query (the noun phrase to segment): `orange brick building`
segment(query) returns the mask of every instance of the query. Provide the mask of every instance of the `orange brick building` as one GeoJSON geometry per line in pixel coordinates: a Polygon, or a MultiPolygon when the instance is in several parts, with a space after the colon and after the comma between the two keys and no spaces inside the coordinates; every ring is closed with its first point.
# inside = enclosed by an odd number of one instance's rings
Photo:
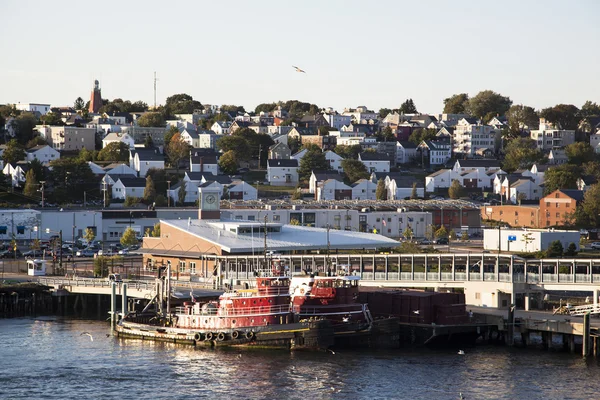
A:
{"type": "Polygon", "coordinates": [[[491,206],[485,206],[481,207],[481,217],[482,221],[491,220],[504,222],[514,227],[544,228],[548,227],[569,225],[570,221],[570,215],[575,211],[577,207],[583,199],[583,191],[577,190],[558,190],[548,195],[540,200],[539,205],[525,205],[521,206],[515,205],[491,206]]]}

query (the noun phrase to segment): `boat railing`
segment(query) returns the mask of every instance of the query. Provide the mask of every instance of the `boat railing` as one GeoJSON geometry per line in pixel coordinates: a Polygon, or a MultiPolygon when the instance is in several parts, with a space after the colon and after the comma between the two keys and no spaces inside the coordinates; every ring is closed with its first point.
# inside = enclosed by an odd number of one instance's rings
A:
{"type": "Polygon", "coordinates": [[[214,316],[225,317],[234,316],[238,317],[249,316],[268,315],[288,313],[290,312],[290,304],[283,304],[281,305],[253,306],[251,307],[225,308],[210,308],[200,311],[199,313],[191,311],[188,307],[176,307],[176,313],[181,314],[189,314],[193,312],[191,315],[198,316],[214,316]]]}
{"type": "Polygon", "coordinates": [[[356,304],[334,304],[326,306],[314,307],[306,306],[302,306],[301,311],[301,315],[314,315],[323,314],[324,309],[328,308],[335,309],[338,313],[355,312],[363,312],[362,304],[354,303],[356,304]]]}

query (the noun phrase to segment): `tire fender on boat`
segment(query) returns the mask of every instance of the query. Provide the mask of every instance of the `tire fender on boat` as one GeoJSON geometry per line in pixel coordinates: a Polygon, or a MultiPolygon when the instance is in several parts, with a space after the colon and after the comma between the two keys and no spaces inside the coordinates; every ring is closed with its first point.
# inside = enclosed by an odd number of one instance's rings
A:
{"type": "Polygon", "coordinates": [[[213,339],[214,337],[214,336],[212,332],[207,332],[205,336],[205,340],[209,341],[213,339]]]}
{"type": "Polygon", "coordinates": [[[226,337],[224,332],[219,332],[216,337],[217,341],[224,341],[226,337]]]}
{"type": "Polygon", "coordinates": [[[233,331],[231,335],[232,337],[232,339],[238,339],[240,335],[240,332],[238,331],[233,331]]]}
{"type": "Polygon", "coordinates": [[[245,335],[246,339],[250,340],[254,338],[254,332],[250,331],[246,332],[245,335]]]}
{"type": "Polygon", "coordinates": [[[197,341],[201,341],[202,339],[202,334],[198,332],[196,334],[195,332],[194,339],[197,341]]]}

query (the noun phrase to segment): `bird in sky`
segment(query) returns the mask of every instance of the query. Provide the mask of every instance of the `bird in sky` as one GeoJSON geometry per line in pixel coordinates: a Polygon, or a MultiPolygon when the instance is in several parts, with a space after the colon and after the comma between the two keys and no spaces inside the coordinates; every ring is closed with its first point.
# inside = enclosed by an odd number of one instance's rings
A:
{"type": "Polygon", "coordinates": [[[296,72],[305,73],[306,73],[305,71],[296,66],[293,66],[294,69],[295,67],[296,72]]]}
{"type": "Polygon", "coordinates": [[[80,336],[83,335],[89,336],[91,341],[93,342],[94,340],[92,335],[88,332],[82,332],[80,335],[80,336]]]}

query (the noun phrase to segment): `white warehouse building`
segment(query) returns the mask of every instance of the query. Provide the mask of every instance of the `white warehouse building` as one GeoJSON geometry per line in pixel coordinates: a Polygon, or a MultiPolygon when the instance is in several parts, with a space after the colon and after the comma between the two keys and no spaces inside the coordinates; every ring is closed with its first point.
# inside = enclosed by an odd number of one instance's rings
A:
{"type": "Polygon", "coordinates": [[[567,249],[570,244],[574,243],[578,251],[579,247],[580,232],[575,230],[532,229],[484,229],[484,235],[483,242],[484,250],[497,251],[500,246],[500,251],[527,252],[533,252],[547,250],[551,242],[558,240],[562,243],[563,249],[567,249]]]}

